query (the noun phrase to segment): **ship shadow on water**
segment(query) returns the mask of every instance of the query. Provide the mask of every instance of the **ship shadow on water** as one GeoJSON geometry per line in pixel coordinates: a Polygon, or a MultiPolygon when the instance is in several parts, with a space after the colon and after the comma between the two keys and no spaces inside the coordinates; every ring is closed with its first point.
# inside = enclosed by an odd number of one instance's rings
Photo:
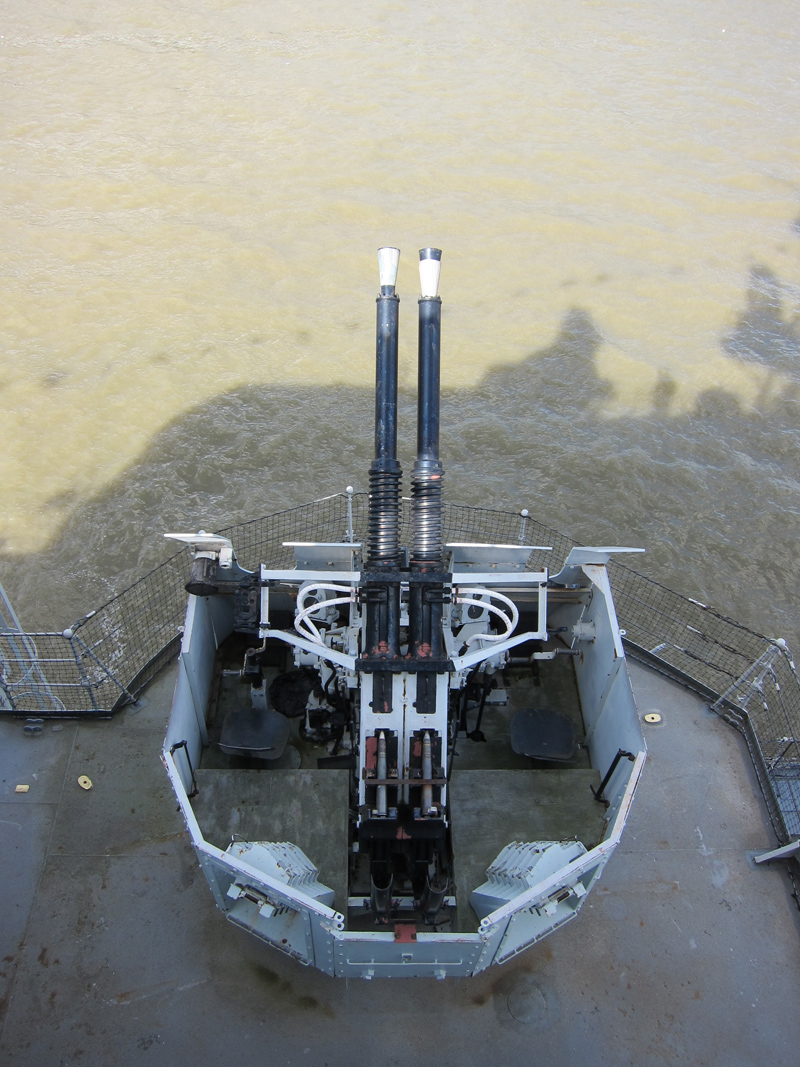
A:
{"type": "MultiPolygon", "coordinates": [[[[800,319],[784,310],[784,286],[765,266],[752,268],[745,307],[721,344],[729,358],[768,369],[755,407],[747,408],[723,385],[700,394],[690,412],[674,410],[677,384],[663,371],[654,385],[648,408],[639,414],[612,414],[613,387],[598,374],[597,355],[604,338],[590,314],[577,307],[566,312],[555,340],[517,364],[493,366],[475,388],[458,389],[443,375],[441,448],[449,501],[509,509],[527,507],[538,520],[584,542],[645,546],[647,555],[636,560],[637,568],[682,592],[710,602],[754,627],[797,643],[791,588],[800,493],[796,462],[800,440],[800,319]]],[[[347,483],[364,490],[372,449],[372,381],[354,387],[252,386],[221,394],[181,415],[156,435],[140,460],[112,485],[75,507],[55,543],[37,555],[0,558],[0,576],[27,627],[62,627],[171,554],[161,535],[164,530],[218,528],[343,490],[347,483]]],[[[414,453],[415,390],[402,389],[399,400],[399,453],[408,477],[414,453]]]]}

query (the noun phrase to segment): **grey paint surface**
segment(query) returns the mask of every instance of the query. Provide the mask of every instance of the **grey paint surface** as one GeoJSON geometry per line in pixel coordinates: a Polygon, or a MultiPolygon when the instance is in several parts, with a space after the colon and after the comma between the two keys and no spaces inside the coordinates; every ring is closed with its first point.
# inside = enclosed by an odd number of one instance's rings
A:
{"type": "Polygon", "coordinates": [[[577,838],[589,849],[598,843],[603,834],[605,809],[593,799],[590,786],[599,787],[600,775],[591,769],[579,769],[568,771],[460,770],[456,767],[452,773],[450,799],[453,823],[453,843],[458,891],[458,931],[477,932],[479,921],[469,902],[470,893],[485,881],[487,870],[505,846],[515,841],[520,842],[577,838]]]}
{"type": "Polygon", "coordinates": [[[796,994],[800,981],[800,924],[782,868],[756,869],[745,852],[774,843],[739,738],[690,694],[635,666],[630,667],[640,711],[660,710],[664,723],[646,730],[650,757],[622,843],[576,921],[512,963],[470,980],[340,981],[299,966],[230,926],[217,912],[175,809],[158,756],[171,693],[170,677],[162,676],[149,691],[147,707],[109,723],[66,727],[46,740],[22,738],[22,723],[0,720],[3,835],[17,846],[0,871],[7,911],[0,938],[8,1001],[0,1044],[0,1063],[36,1067],[100,1064],[116,1067],[218,1062],[250,1064],[485,1064],[489,1059],[516,1064],[662,1065],[678,1063],[743,1067],[762,1061],[794,1063],[800,1042],[796,994]],[[95,789],[84,794],[75,783],[81,772],[94,777],[95,789]],[[15,781],[32,781],[28,795],[13,795],[15,781]]]}
{"type": "Polygon", "coordinates": [[[193,809],[205,838],[222,850],[227,849],[234,833],[238,840],[255,841],[291,842],[299,847],[318,869],[320,882],[334,890],[337,910],[345,911],[347,901],[349,772],[345,770],[273,770],[266,774],[252,770],[199,769],[196,778],[200,794],[193,800],[193,809]]]}

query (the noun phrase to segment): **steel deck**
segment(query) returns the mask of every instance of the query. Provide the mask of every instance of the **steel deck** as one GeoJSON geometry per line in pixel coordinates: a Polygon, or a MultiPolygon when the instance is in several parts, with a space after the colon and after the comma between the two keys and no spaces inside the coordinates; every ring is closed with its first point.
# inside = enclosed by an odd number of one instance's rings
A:
{"type": "Polygon", "coordinates": [[[800,919],[783,866],[756,867],[749,853],[776,844],[743,739],[692,694],[637,664],[629,664],[640,714],[658,709],[662,723],[645,727],[650,757],[622,843],[582,913],[573,923],[507,965],[464,980],[338,981],[293,962],[235,929],[216,910],[191,848],[158,756],[174,684],[171,672],[163,673],[146,691],[146,704],[105,721],[46,723],[41,735],[26,736],[21,720],[1,719],[0,831],[4,917],[0,930],[1,1063],[24,1067],[64,1067],[78,1063],[118,1067],[212,1062],[341,1065],[357,1063],[468,1065],[487,1063],[653,1067],[664,1064],[747,1067],[760,1062],[795,1063],[800,1042],[800,919]],[[94,781],[89,792],[76,784],[83,773],[94,781]]]}

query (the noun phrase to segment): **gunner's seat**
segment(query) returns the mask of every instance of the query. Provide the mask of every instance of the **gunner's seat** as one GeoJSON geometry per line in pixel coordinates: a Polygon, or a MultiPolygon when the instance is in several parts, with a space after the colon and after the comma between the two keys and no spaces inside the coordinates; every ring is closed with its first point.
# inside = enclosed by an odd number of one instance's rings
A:
{"type": "Polygon", "coordinates": [[[510,724],[510,738],[513,752],[535,760],[568,763],[575,759],[576,749],[576,731],[574,722],[564,714],[545,708],[525,708],[518,711],[513,717],[510,724]]]}

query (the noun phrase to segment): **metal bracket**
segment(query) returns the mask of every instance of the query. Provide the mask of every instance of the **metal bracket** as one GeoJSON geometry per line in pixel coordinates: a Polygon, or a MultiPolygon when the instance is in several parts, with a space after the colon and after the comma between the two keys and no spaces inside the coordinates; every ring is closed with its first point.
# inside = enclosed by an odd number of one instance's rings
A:
{"type": "Polygon", "coordinates": [[[800,838],[790,843],[780,847],[757,855],[753,855],[753,859],[756,864],[762,864],[781,859],[788,859],[800,853],[800,838]]]}
{"type": "Polygon", "coordinates": [[[609,803],[603,796],[604,791],[615,771],[621,759],[626,758],[630,761],[635,761],[636,757],[633,753],[620,749],[615,756],[609,769],[601,783],[600,787],[597,791],[590,785],[595,800],[603,804],[608,807],[609,803]]]}
{"type": "Polygon", "coordinates": [[[184,749],[191,776],[192,787],[192,791],[186,795],[190,800],[199,794],[199,789],[196,780],[189,753],[187,741],[184,739],[171,746],[169,751],[170,756],[174,756],[175,751],[180,748],[184,749]]]}

